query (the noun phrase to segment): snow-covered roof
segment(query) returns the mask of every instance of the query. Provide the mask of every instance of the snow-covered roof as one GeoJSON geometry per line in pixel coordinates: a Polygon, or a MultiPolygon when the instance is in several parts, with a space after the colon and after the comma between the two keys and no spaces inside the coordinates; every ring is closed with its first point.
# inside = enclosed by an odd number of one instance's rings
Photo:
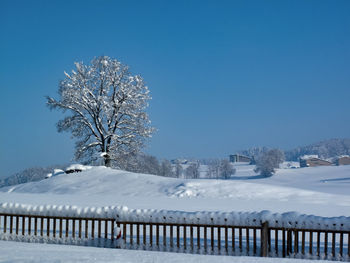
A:
{"type": "Polygon", "coordinates": [[[306,160],[314,158],[319,158],[319,156],[317,155],[304,155],[299,158],[302,160],[306,160]]]}
{"type": "Polygon", "coordinates": [[[344,158],[350,158],[350,156],[348,155],[340,155],[336,157],[337,159],[344,158]]]}

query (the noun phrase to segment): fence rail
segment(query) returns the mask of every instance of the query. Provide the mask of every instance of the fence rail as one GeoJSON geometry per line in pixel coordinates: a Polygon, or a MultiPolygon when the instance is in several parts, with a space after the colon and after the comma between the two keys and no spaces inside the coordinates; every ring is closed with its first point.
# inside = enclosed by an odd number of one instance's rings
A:
{"type": "Polygon", "coordinates": [[[0,238],[5,239],[11,239],[32,241],[32,238],[51,240],[54,244],[56,240],[66,240],[68,244],[78,240],[93,241],[90,245],[96,245],[96,241],[100,245],[107,247],[119,247],[133,249],[133,248],[151,250],[185,252],[206,254],[267,256],[288,257],[313,258],[350,261],[350,231],[341,230],[319,229],[270,227],[267,222],[263,222],[258,226],[250,226],[219,224],[201,224],[164,222],[160,223],[139,221],[122,221],[115,218],[69,217],[7,213],[0,213],[0,238]],[[119,227],[122,232],[121,241],[116,239],[115,226],[119,227]]]}

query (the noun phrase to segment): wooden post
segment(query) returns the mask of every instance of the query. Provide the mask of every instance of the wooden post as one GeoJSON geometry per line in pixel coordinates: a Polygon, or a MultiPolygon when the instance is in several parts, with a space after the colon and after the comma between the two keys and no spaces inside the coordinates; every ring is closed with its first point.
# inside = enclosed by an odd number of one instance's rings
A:
{"type": "Polygon", "coordinates": [[[292,251],[292,234],[291,230],[287,230],[287,255],[291,255],[292,251]]]}
{"type": "Polygon", "coordinates": [[[156,227],[156,246],[159,247],[159,225],[157,222],[156,227]]]}
{"type": "Polygon", "coordinates": [[[79,230],[79,238],[83,237],[82,236],[82,221],[83,220],[79,219],[79,227],[78,225],[79,229],[78,232],[79,230]]]}
{"type": "Polygon", "coordinates": [[[47,234],[48,238],[50,234],[50,219],[51,218],[47,217],[47,234]]]}
{"type": "Polygon", "coordinates": [[[239,249],[241,253],[242,251],[242,229],[243,228],[239,227],[239,249]]]}
{"type": "Polygon", "coordinates": [[[101,219],[98,219],[98,238],[101,238],[101,219]]]}
{"type": "Polygon", "coordinates": [[[106,235],[104,235],[106,240],[108,237],[108,220],[104,220],[105,232],[104,234],[106,235]]]}
{"type": "Polygon", "coordinates": [[[164,249],[166,246],[166,231],[167,233],[166,229],[166,225],[164,223],[163,228],[163,243],[164,249]]]}
{"type": "Polygon", "coordinates": [[[174,226],[170,225],[170,247],[173,248],[173,227],[174,226]]]}
{"type": "Polygon", "coordinates": [[[201,247],[200,240],[200,228],[201,227],[197,226],[197,249],[200,250],[200,245],[201,247]]]}
{"type": "Polygon", "coordinates": [[[261,256],[263,257],[267,257],[268,255],[268,222],[264,222],[262,223],[261,234],[261,256]]]}
{"type": "Polygon", "coordinates": [[[37,236],[37,223],[38,219],[36,216],[34,219],[34,235],[37,236]]]}
{"type": "Polygon", "coordinates": [[[146,224],[143,224],[143,245],[146,246],[146,224]]]}
{"type": "Polygon", "coordinates": [[[275,252],[277,256],[278,254],[278,229],[275,229],[275,252]]]}
{"type": "Polygon", "coordinates": [[[56,220],[57,219],[53,218],[53,235],[54,239],[56,236],[56,220]]]}
{"type": "Polygon", "coordinates": [[[295,230],[294,233],[294,237],[295,235],[294,240],[294,252],[296,255],[299,251],[299,237],[298,232],[299,234],[298,230],[295,230]]]}
{"type": "Polygon", "coordinates": [[[340,239],[339,252],[341,257],[343,257],[343,233],[340,233],[340,239]]]}
{"type": "Polygon", "coordinates": [[[190,226],[190,242],[191,250],[192,252],[194,248],[193,243],[193,226],[190,226]]]}
{"type": "Polygon", "coordinates": [[[305,232],[303,229],[302,234],[302,254],[305,255],[305,232]]]}
{"type": "Polygon", "coordinates": [[[317,231],[317,256],[320,256],[320,231],[317,231]]]}
{"type": "Polygon", "coordinates": [[[137,245],[140,245],[140,224],[137,224],[137,245]]]}
{"type": "Polygon", "coordinates": [[[249,253],[249,241],[250,243],[249,238],[249,229],[247,226],[246,231],[246,251],[248,255],[249,253]]]}
{"type": "Polygon", "coordinates": [[[310,231],[309,242],[309,254],[312,255],[313,251],[313,233],[314,232],[310,231]]]}
{"type": "Polygon", "coordinates": [[[176,229],[177,234],[176,232],[177,236],[177,248],[181,247],[180,246],[180,229],[178,228],[180,228],[177,224],[176,229]]]}
{"type": "Polygon", "coordinates": [[[62,224],[63,219],[61,217],[59,220],[59,237],[62,238],[63,228],[63,222],[62,224]]]}
{"type": "Polygon", "coordinates": [[[26,217],[22,216],[22,235],[25,235],[25,218],[26,217]]]}
{"type": "Polygon", "coordinates": [[[31,218],[29,215],[28,220],[28,235],[31,235],[31,218]]]}
{"type": "Polygon", "coordinates": [[[232,227],[232,251],[235,252],[235,229],[236,228],[232,227]]]}
{"type": "Polygon", "coordinates": [[[218,242],[218,250],[220,253],[221,247],[221,228],[219,227],[217,228],[218,242]]]}
{"type": "Polygon", "coordinates": [[[40,235],[43,236],[44,221],[44,219],[42,216],[40,219],[40,224],[41,228],[40,231],[40,235]]]}
{"type": "Polygon", "coordinates": [[[153,242],[153,226],[150,222],[149,228],[150,226],[150,245],[152,248],[153,242]]]}
{"type": "MultiPolygon", "coordinates": [[[[95,221],[93,218],[92,222],[91,231],[91,238],[94,239],[95,235],[95,221]]],[[[113,239],[113,234],[112,236],[112,241],[113,239]]],[[[113,226],[112,227],[113,229],[113,226]]]]}
{"type": "Polygon", "coordinates": [[[76,225],[75,220],[74,218],[72,221],[72,237],[75,238],[75,229],[76,225]]]}
{"type": "Polygon", "coordinates": [[[65,233],[66,238],[68,238],[69,232],[69,219],[67,219],[65,220],[66,224],[66,228],[65,233]]]}
{"type": "Polygon", "coordinates": [[[4,233],[8,232],[7,231],[7,217],[5,214],[4,219],[4,233]]]}

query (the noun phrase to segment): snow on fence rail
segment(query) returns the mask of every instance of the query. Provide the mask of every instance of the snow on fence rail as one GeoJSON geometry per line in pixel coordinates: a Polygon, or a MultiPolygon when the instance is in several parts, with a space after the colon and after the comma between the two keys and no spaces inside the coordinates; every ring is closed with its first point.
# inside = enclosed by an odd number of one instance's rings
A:
{"type": "Polygon", "coordinates": [[[295,213],[274,214],[267,211],[263,211],[258,213],[238,212],[225,213],[221,212],[187,212],[160,210],[130,209],[123,206],[96,207],[58,206],[52,205],[40,206],[6,203],[1,203],[0,208],[0,238],[6,240],[24,240],[32,242],[43,242],[90,245],[95,246],[114,247],[209,254],[267,256],[350,260],[350,217],[339,217],[329,218],[314,216],[302,215],[295,213]],[[122,231],[121,241],[116,239],[117,225],[122,231]]]}

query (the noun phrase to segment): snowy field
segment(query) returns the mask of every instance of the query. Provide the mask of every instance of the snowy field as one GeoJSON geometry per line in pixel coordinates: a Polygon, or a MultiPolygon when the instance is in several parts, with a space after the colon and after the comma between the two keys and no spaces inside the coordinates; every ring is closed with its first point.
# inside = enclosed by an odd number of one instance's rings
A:
{"type": "Polygon", "coordinates": [[[12,202],[37,205],[47,204],[89,206],[124,205],[133,209],[161,209],[187,211],[256,211],[269,210],[273,212],[282,212],[295,211],[306,214],[312,214],[322,216],[350,216],[350,166],[336,166],[292,169],[279,169],[275,175],[269,178],[262,178],[254,173],[254,166],[240,164],[236,166],[237,171],[234,177],[229,180],[199,179],[195,180],[168,178],[150,175],[130,173],[102,167],[96,167],[80,173],[58,175],[42,181],[23,184],[4,188],[0,188],[0,202],[12,202]]]}
{"type": "MultiPolygon", "coordinates": [[[[121,262],[125,263],[132,262],[142,263],[157,262],[162,263],[203,262],[213,263],[217,262],[224,263],[228,262],[243,263],[293,263],[305,263],[312,262],[308,260],[294,259],[268,258],[244,257],[237,257],[233,258],[229,256],[219,256],[197,255],[174,253],[160,252],[140,251],[116,249],[110,249],[61,245],[39,244],[22,243],[7,241],[0,241],[0,262],[86,262],[121,262]]],[[[315,262],[332,262],[330,261],[316,260],[315,262]]]]}
{"type": "MultiPolygon", "coordinates": [[[[33,205],[71,205],[95,207],[112,206],[126,206],[131,209],[161,209],[183,211],[219,211],[226,212],[237,211],[258,212],[264,210],[281,213],[291,211],[307,214],[330,217],[339,216],[350,216],[350,166],[339,166],[287,169],[279,169],[275,175],[269,178],[262,178],[254,173],[254,166],[238,164],[235,176],[228,180],[202,179],[183,179],[167,178],[144,174],[138,174],[101,167],[95,167],[79,173],[57,175],[45,180],[8,187],[0,188],[0,203],[17,203],[33,205]]],[[[63,245],[35,244],[0,241],[0,262],[139,262],[232,262],[232,257],[226,256],[209,256],[174,253],[95,248],[63,245]]],[[[311,262],[297,259],[236,257],[234,262],[311,262]]]]}

